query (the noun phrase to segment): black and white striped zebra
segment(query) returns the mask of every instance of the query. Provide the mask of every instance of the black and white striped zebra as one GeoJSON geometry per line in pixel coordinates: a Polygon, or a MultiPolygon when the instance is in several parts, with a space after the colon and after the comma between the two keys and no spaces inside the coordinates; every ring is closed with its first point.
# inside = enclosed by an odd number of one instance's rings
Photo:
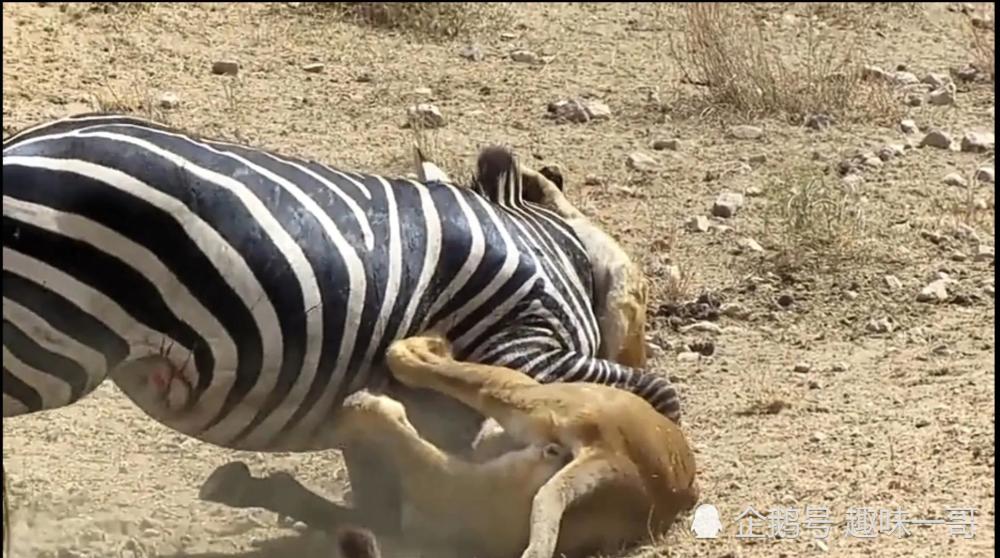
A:
{"type": "Polygon", "coordinates": [[[461,359],[513,367],[542,381],[586,381],[617,385],[639,394],[672,419],[680,413],[677,394],[666,379],[594,357],[601,339],[592,305],[594,295],[587,253],[569,227],[552,212],[520,200],[519,176],[498,150],[484,152],[480,159],[479,190],[353,172],[245,146],[197,138],[153,122],[128,116],[88,114],[45,123],[20,132],[3,142],[3,417],[67,406],[88,394],[109,375],[151,416],[177,431],[222,447],[261,451],[325,450],[321,428],[346,395],[363,388],[382,389],[389,379],[381,360],[389,342],[429,329],[445,332],[461,359]],[[147,379],[112,372],[150,354],[167,354],[179,374],[154,394],[167,400],[146,404],[136,392],[149,388],[147,379]]]}

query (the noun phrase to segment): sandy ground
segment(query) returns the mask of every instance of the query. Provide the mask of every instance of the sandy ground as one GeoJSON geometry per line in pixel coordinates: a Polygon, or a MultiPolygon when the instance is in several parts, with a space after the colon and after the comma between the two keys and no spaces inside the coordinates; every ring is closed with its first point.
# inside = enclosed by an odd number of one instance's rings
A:
{"type": "MultiPolygon", "coordinates": [[[[448,164],[468,170],[480,145],[505,142],[533,160],[563,165],[574,202],[606,226],[642,260],[654,283],[651,338],[661,346],[651,365],[676,379],[685,400],[687,429],[699,462],[704,502],[718,507],[725,530],[714,540],[697,540],[686,517],[661,546],[634,552],[632,556],[772,557],[777,556],[991,556],[994,548],[994,261],[975,261],[975,245],[952,234],[958,222],[968,223],[992,247],[993,184],[976,193],[989,209],[962,219],[949,209],[966,191],[941,183],[949,171],[969,175],[985,156],[923,147],[864,173],[866,257],[825,269],[778,276],[773,260],[779,236],[764,220],[771,184],[794,165],[835,163],[852,151],[906,140],[894,123],[841,123],[820,133],[781,121],[757,120],[766,133],[756,141],[727,139],[721,117],[683,118],[651,107],[652,90],[669,106],[680,77],[666,46],[680,26],[675,10],[646,5],[520,5],[498,34],[433,43],[304,13],[305,6],[182,5],[102,11],[43,2],[3,6],[3,126],[6,133],[44,118],[91,109],[94,98],[135,105],[173,92],[180,104],[156,115],[204,134],[228,137],[359,169],[404,172],[410,136],[400,128],[406,106],[422,100],[437,104],[449,122],[432,137],[448,164]],[[679,265],[688,280],[683,301],[705,293],[744,310],[717,320],[721,333],[680,332],[659,309],[669,296],[667,264],[679,265]],[[708,215],[719,191],[759,189],[722,231],[696,233],[682,227],[691,216],[708,215]],[[613,117],[605,121],[566,125],[545,118],[548,102],[590,94],[609,104],[613,117]],[[740,538],[737,516],[748,509],[798,510],[800,531],[773,538],[765,522],[754,529],[763,539],[740,538]],[[907,525],[908,535],[892,532],[892,519],[947,520],[946,507],[974,509],[974,536],[952,536],[946,524],[907,525]],[[917,293],[941,270],[953,277],[957,303],[917,303],[917,293]],[[848,517],[862,507],[891,520],[875,538],[859,538],[848,517]],[[833,529],[824,541],[806,527],[805,508],[827,508],[833,529]],[[692,362],[678,355],[686,342],[712,340],[715,353],[692,362]],[[648,173],[631,170],[625,159],[636,150],[653,154],[660,165],[648,173]],[[242,67],[238,78],[211,75],[213,60],[237,59],[242,67]],[[541,66],[512,62],[509,52],[529,48],[549,62],[541,66]],[[749,168],[708,181],[705,174],[762,154],[749,168]],[[756,238],[765,251],[734,253],[739,237],[756,238]],[[680,137],[680,150],[653,152],[650,141],[680,137]],[[479,44],[486,59],[469,61],[459,55],[472,42],[479,44]],[[868,322],[891,318],[892,332],[870,332],[868,322]],[[306,73],[303,65],[322,62],[322,73],[306,73]],[[896,275],[902,287],[886,286],[886,274],[896,275]],[[945,240],[930,243],[925,232],[939,232],[945,240]],[[772,403],[774,413],[746,412],[772,403]]],[[[181,437],[146,418],[108,385],[74,407],[4,422],[3,466],[10,478],[16,558],[125,557],[252,558],[335,555],[322,535],[298,533],[264,511],[233,511],[196,500],[199,483],[219,464],[242,458],[258,473],[283,469],[332,496],[343,495],[344,477],[339,454],[234,454],[181,437]]],[[[872,6],[856,31],[867,40],[866,61],[891,69],[902,63],[917,75],[967,64],[957,15],[942,5],[925,5],[903,17],[872,6]]],[[[904,108],[921,127],[938,126],[959,137],[968,130],[993,130],[993,83],[960,86],[955,106],[904,108]]],[[[798,22],[784,16],[802,7],[759,7],[773,25],[775,42],[796,35],[798,22]]]]}

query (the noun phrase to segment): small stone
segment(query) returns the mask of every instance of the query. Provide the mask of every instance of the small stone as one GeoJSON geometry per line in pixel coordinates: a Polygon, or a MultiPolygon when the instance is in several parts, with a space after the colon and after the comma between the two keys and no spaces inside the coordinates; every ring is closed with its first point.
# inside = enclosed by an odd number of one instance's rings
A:
{"type": "Polygon", "coordinates": [[[943,184],[950,186],[963,187],[961,188],[967,187],[967,181],[960,173],[956,172],[952,172],[947,175],[943,178],[943,184]]]}
{"type": "Polygon", "coordinates": [[[805,125],[806,127],[814,130],[822,130],[830,127],[833,125],[834,121],[832,117],[826,114],[811,114],[806,118],[805,125]]]}
{"type": "Polygon", "coordinates": [[[679,150],[681,144],[680,140],[675,138],[669,139],[662,139],[654,140],[651,145],[652,149],[659,151],[668,150],[675,151],[679,150]]]}
{"type": "Polygon", "coordinates": [[[891,76],[894,82],[899,85],[911,85],[915,84],[920,83],[920,81],[915,74],[907,71],[897,71],[891,76]]]}
{"type": "Polygon", "coordinates": [[[484,55],[480,46],[475,44],[464,47],[458,54],[463,58],[470,61],[480,61],[484,59],[484,55]]]}
{"type": "Polygon", "coordinates": [[[810,364],[803,362],[799,362],[794,365],[793,371],[797,373],[801,373],[803,374],[811,372],[812,368],[810,364]]]}
{"type": "Polygon", "coordinates": [[[740,303],[725,303],[720,307],[719,311],[722,315],[730,318],[743,320],[749,318],[749,313],[740,303]]]}
{"type": "Polygon", "coordinates": [[[924,99],[923,95],[917,92],[908,92],[904,97],[904,105],[911,107],[918,107],[923,105],[924,99]]]}
{"type": "Polygon", "coordinates": [[[809,380],[807,383],[808,388],[812,390],[816,390],[821,389],[821,385],[818,381],[814,380],[809,380]]]}
{"type": "Polygon", "coordinates": [[[737,240],[737,244],[740,250],[742,251],[760,253],[764,252],[764,250],[757,241],[756,242],[753,238],[745,237],[737,240]]]}
{"type": "Polygon", "coordinates": [[[732,218],[744,203],[744,198],[743,194],[734,192],[722,192],[717,197],[713,205],[712,212],[713,216],[724,218],[732,218]]]}
{"type": "Polygon", "coordinates": [[[862,68],[862,77],[868,79],[887,80],[891,79],[889,73],[885,70],[878,66],[871,65],[867,65],[862,68]]]}
{"type": "Polygon", "coordinates": [[[763,136],[763,129],[759,127],[750,125],[737,125],[729,128],[729,136],[736,139],[747,140],[757,139],[763,136]]]}
{"type": "Polygon", "coordinates": [[[815,432],[810,435],[809,440],[814,443],[821,443],[826,439],[826,435],[821,432],[815,432]]]}
{"type": "Polygon", "coordinates": [[[918,419],[915,423],[915,427],[918,428],[923,428],[928,426],[932,423],[928,420],[923,418],[922,419],[918,419]]]}
{"type": "Polygon", "coordinates": [[[677,355],[677,361],[682,363],[686,363],[697,362],[701,357],[700,353],[695,352],[691,351],[685,351],[687,352],[682,352],[677,355]]]}
{"type": "Polygon", "coordinates": [[[240,67],[238,62],[231,60],[222,60],[213,62],[211,69],[213,74],[220,75],[227,75],[234,76],[238,74],[240,67]]]}
{"type": "Polygon", "coordinates": [[[777,304],[783,308],[788,308],[794,304],[794,298],[791,294],[783,293],[776,300],[777,304]]]}
{"type": "Polygon", "coordinates": [[[857,292],[852,290],[848,290],[844,292],[844,294],[845,298],[852,301],[857,299],[861,295],[857,292]]]}
{"type": "Polygon", "coordinates": [[[324,71],[325,65],[321,63],[311,63],[303,66],[302,68],[304,72],[309,73],[320,73],[324,71]]]}
{"type": "Polygon", "coordinates": [[[699,321],[679,328],[680,333],[697,332],[703,332],[707,333],[720,334],[722,333],[722,328],[718,324],[707,321],[699,321]]]}
{"type": "Polygon", "coordinates": [[[988,184],[994,184],[994,180],[995,176],[994,171],[994,167],[990,166],[983,166],[976,170],[974,177],[976,181],[988,184]]]}
{"type": "Polygon", "coordinates": [[[874,333],[891,333],[895,330],[895,326],[891,320],[886,318],[871,319],[866,325],[867,330],[874,333]]]}
{"type": "Polygon", "coordinates": [[[955,104],[956,89],[954,84],[949,84],[931,92],[928,96],[928,104],[935,106],[949,106],[955,104]]]}
{"type": "Polygon", "coordinates": [[[744,190],[744,195],[747,197],[758,197],[763,195],[763,190],[759,186],[753,185],[749,185],[744,190]]]}
{"type": "Polygon", "coordinates": [[[413,94],[418,96],[427,97],[432,96],[432,89],[428,87],[420,87],[413,90],[413,94]]]}
{"type": "Polygon", "coordinates": [[[994,150],[995,146],[994,134],[987,132],[969,132],[964,134],[961,140],[960,148],[962,152],[978,153],[990,151],[994,150]]]}
{"type": "Polygon", "coordinates": [[[830,368],[831,372],[846,372],[849,368],[847,364],[843,362],[837,362],[832,364],[830,368]]]}
{"type": "Polygon", "coordinates": [[[433,129],[442,127],[446,124],[445,120],[439,109],[434,105],[427,103],[421,103],[411,106],[407,110],[408,120],[408,124],[413,127],[417,127],[425,129],[433,129]]]}
{"type": "Polygon", "coordinates": [[[599,176],[591,174],[589,174],[584,177],[584,185],[591,186],[598,186],[603,184],[603,180],[599,176]]]}
{"type": "Polygon", "coordinates": [[[174,93],[170,92],[166,92],[161,94],[158,100],[158,104],[160,108],[167,109],[176,109],[180,104],[180,100],[178,96],[174,93]]]}
{"type": "Polygon", "coordinates": [[[900,290],[903,286],[901,281],[896,276],[889,274],[891,275],[885,275],[883,279],[887,287],[893,290],[900,290]]]}
{"type": "Polygon", "coordinates": [[[903,133],[908,134],[916,134],[921,131],[913,119],[905,119],[900,122],[900,128],[903,133]]]}
{"type": "Polygon", "coordinates": [[[994,247],[983,244],[978,244],[976,254],[974,257],[974,261],[979,262],[994,262],[994,247]]]}
{"type": "Polygon", "coordinates": [[[693,216],[685,224],[688,231],[695,232],[702,232],[700,233],[708,232],[710,226],[710,222],[708,218],[704,216],[693,216]]]}
{"type": "Polygon", "coordinates": [[[767,160],[767,155],[763,153],[752,155],[748,158],[748,162],[752,165],[758,166],[764,164],[767,160]]]}
{"type": "Polygon", "coordinates": [[[967,255],[960,251],[955,251],[950,254],[949,258],[953,261],[958,262],[963,262],[967,260],[967,255]]]}
{"type": "Polygon", "coordinates": [[[881,147],[877,154],[878,158],[882,161],[888,161],[894,158],[900,157],[904,154],[905,150],[904,146],[900,144],[889,144],[881,147]]]}
{"type": "Polygon", "coordinates": [[[938,129],[933,129],[928,132],[920,142],[920,147],[927,146],[943,149],[949,149],[951,146],[953,141],[950,135],[945,132],[938,129]]]}
{"type": "Polygon", "coordinates": [[[634,152],[629,154],[627,160],[627,165],[631,168],[635,170],[648,172],[649,171],[654,171],[658,166],[658,161],[654,158],[646,154],[639,152],[634,152]]]}
{"type": "Polygon", "coordinates": [[[955,76],[960,80],[964,82],[970,82],[974,81],[978,78],[980,73],[978,69],[970,65],[961,68],[954,71],[955,76]]]}
{"type": "Polygon", "coordinates": [[[939,302],[944,302],[948,300],[949,296],[947,289],[947,280],[943,279],[938,279],[933,281],[923,288],[917,296],[917,301],[926,303],[939,302]]]}
{"type": "Polygon", "coordinates": [[[936,245],[940,244],[945,240],[943,236],[937,232],[924,230],[920,232],[920,236],[926,240],[936,245]]]}
{"type": "Polygon", "coordinates": [[[920,81],[921,83],[929,85],[934,89],[939,89],[953,82],[950,76],[946,74],[932,72],[925,75],[920,81]]]}
{"type": "Polygon", "coordinates": [[[869,154],[871,155],[866,155],[862,161],[862,166],[872,169],[878,168],[882,167],[884,163],[881,158],[873,154],[869,154]]]}
{"type": "Polygon", "coordinates": [[[515,50],[510,55],[510,57],[514,62],[530,64],[537,64],[541,61],[536,53],[528,50],[515,50]]]}
{"type": "Polygon", "coordinates": [[[606,120],[610,118],[612,113],[610,107],[604,102],[594,99],[582,100],[582,104],[590,119],[595,120],[606,120]]]}

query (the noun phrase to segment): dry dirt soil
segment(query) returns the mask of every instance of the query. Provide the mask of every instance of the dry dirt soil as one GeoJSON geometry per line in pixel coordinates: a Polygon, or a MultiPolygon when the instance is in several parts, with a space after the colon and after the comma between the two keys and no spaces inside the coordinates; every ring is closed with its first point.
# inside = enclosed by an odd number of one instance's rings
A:
{"type": "MultiPolygon", "coordinates": [[[[789,243],[787,222],[770,218],[790,168],[831,169],[849,155],[922,139],[900,132],[899,118],[911,117],[922,130],[937,126],[959,139],[967,131],[993,131],[993,82],[959,83],[953,106],[895,104],[899,114],[840,120],[820,132],[788,119],[756,118],[762,137],[741,140],[730,137],[729,126],[748,123],[719,108],[692,115],[678,110],[698,88],[685,85],[668,45],[683,30],[680,8],[643,5],[517,4],[492,33],[439,40],[362,26],[298,3],[246,5],[69,6],[40,2],[3,4],[3,123],[5,134],[39,120],[98,107],[134,110],[209,136],[240,140],[352,168],[405,173],[411,135],[401,128],[407,106],[419,101],[437,105],[448,123],[428,135],[439,157],[455,171],[469,171],[478,148],[488,143],[510,144],[531,162],[562,164],[572,200],[619,238],[644,265],[653,283],[650,340],[658,346],[650,365],[677,380],[686,406],[685,428],[697,453],[704,501],[718,507],[724,529],[717,539],[697,540],[687,515],[660,546],[634,550],[629,556],[773,557],[778,556],[992,556],[994,547],[994,266],[992,256],[975,257],[993,245],[993,184],[966,189],[942,183],[948,173],[970,174],[993,154],[919,147],[863,171],[857,183],[866,228],[851,238],[847,257],[791,268],[777,256],[808,248],[789,243]],[[579,124],[547,119],[548,103],[571,97],[599,98],[611,108],[611,118],[579,124]],[[766,522],[753,528],[763,539],[740,538],[737,517],[749,507],[760,512],[798,510],[800,531],[772,537],[766,522]],[[708,215],[721,191],[750,193],[734,218],[710,220],[708,233],[686,229],[689,218],[708,215]],[[891,519],[874,538],[857,537],[848,515],[862,507],[891,519]],[[946,508],[973,508],[975,531],[971,539],[949,534],[946,508]],[[917,294],[942,271],[951,278],[947,301],[918,303],[917,294]],[[823,541],[803,521],[806,507],[829,509],[832,531],[823,541]],[[238,60],[239,76],[212,75],[214,60],[238,60]],[[636,151],[656,158],[651,168],[636,171],[627,160],[636,151]],[[542,58],[539,64],[514,62],[511,51],[529,48],[542,58]],[[678,150],[652,150],[653,140],[679,138],[678,150]],[[931,522],[891,532],[894,517],[931,522]],[[697,318],[707,318],[718,331],[686,330],[697,318]],[[470,61],[460,54],[474,42],[483,59],[470,61]],[[738,249],[743,237],[754,238],[763,250],[738,249]],[[176,107],[159,107],[166,93],[176,95],[176,107]],[[711,355],[691,358],[688,344],[711,355]],[[303,70],[311,62],[324,65],[318,74],[303,70]]],[[[76,406],[4,422],[3,464],[11,483],[13,555],[19,558],[119,557],[198,558],[335,557],[324,535],[299,532],[260,510],[232,510],[198,501],[197,489],[214,467],[238,458],[258,472],[285,470],[334,498],[344,496],[345,477],[338,453],[251,455],[220,450],[168,431],[132,407],[116,389],[106,385],[76,406]]],[[[872,5],[843,8],[855,17],[827,22],[826,31],[861,36],[863,61],[894,71],[901,63],[919,77],[969,64],[960,14],[939,3],[903,9],[872,5]]],[[[790,55],[803,31],[805,6],[768,4],[754,8],[769,23],[768,41],[787,41],[790,55]]]]}

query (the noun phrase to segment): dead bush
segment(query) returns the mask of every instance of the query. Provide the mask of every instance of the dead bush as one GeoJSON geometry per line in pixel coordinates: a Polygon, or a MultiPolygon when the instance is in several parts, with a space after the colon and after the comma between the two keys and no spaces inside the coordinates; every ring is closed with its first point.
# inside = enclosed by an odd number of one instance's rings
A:
{"type": "Polygon", "coordinates": [[[990,3],[966,15],[965,24],[968,44],[967,48],[977,69],[988,74],[991,81],[995,81],[995,45],[994,4],[990,3]]]}
{"type": "Polygon", "coordinates": [[[866,225],[863,205],[864,199],[857,186],[814,170],[792,168],[768,186],[770,203],[764,211],[764,217],[770,243],[775,245],[777,255],[776,262],[779,268],[796,269],[817,265],[823,267],[828,264],[834,265],[847,260],[856,260],[862,257],[866,243],[866,225]]]}
{"type": "Polygon", "coordinates": [[[452,38],[486,30],[500,29],[510,17],[510,3],[420,2],[332,2],[330,3],[312,3],[312,11],[332,12],[339,17],[350,21],[375,27],[415,33],[422,36],[452,38]]]}
{"type": "Polygon", "coordinates": [[[700,3],[684,5],[680,41],[671,43],[671,54],[680,67],[687,82],[701,87],[703,108],[720,108],[747,118],[784,115],[798,121],[810,114],[823,114],[843,120],[890,121],[897,116],[898,106],[890,86],[883,81],[863,79],[860,49],[854,43],[819,26],[818,21],[806,16],[800,24],[806,27],[797,36],[777,41],[772,36],[777,32],[765,28],[761,19],[756,17],[750,7],[739,4],[700,3]]]}

